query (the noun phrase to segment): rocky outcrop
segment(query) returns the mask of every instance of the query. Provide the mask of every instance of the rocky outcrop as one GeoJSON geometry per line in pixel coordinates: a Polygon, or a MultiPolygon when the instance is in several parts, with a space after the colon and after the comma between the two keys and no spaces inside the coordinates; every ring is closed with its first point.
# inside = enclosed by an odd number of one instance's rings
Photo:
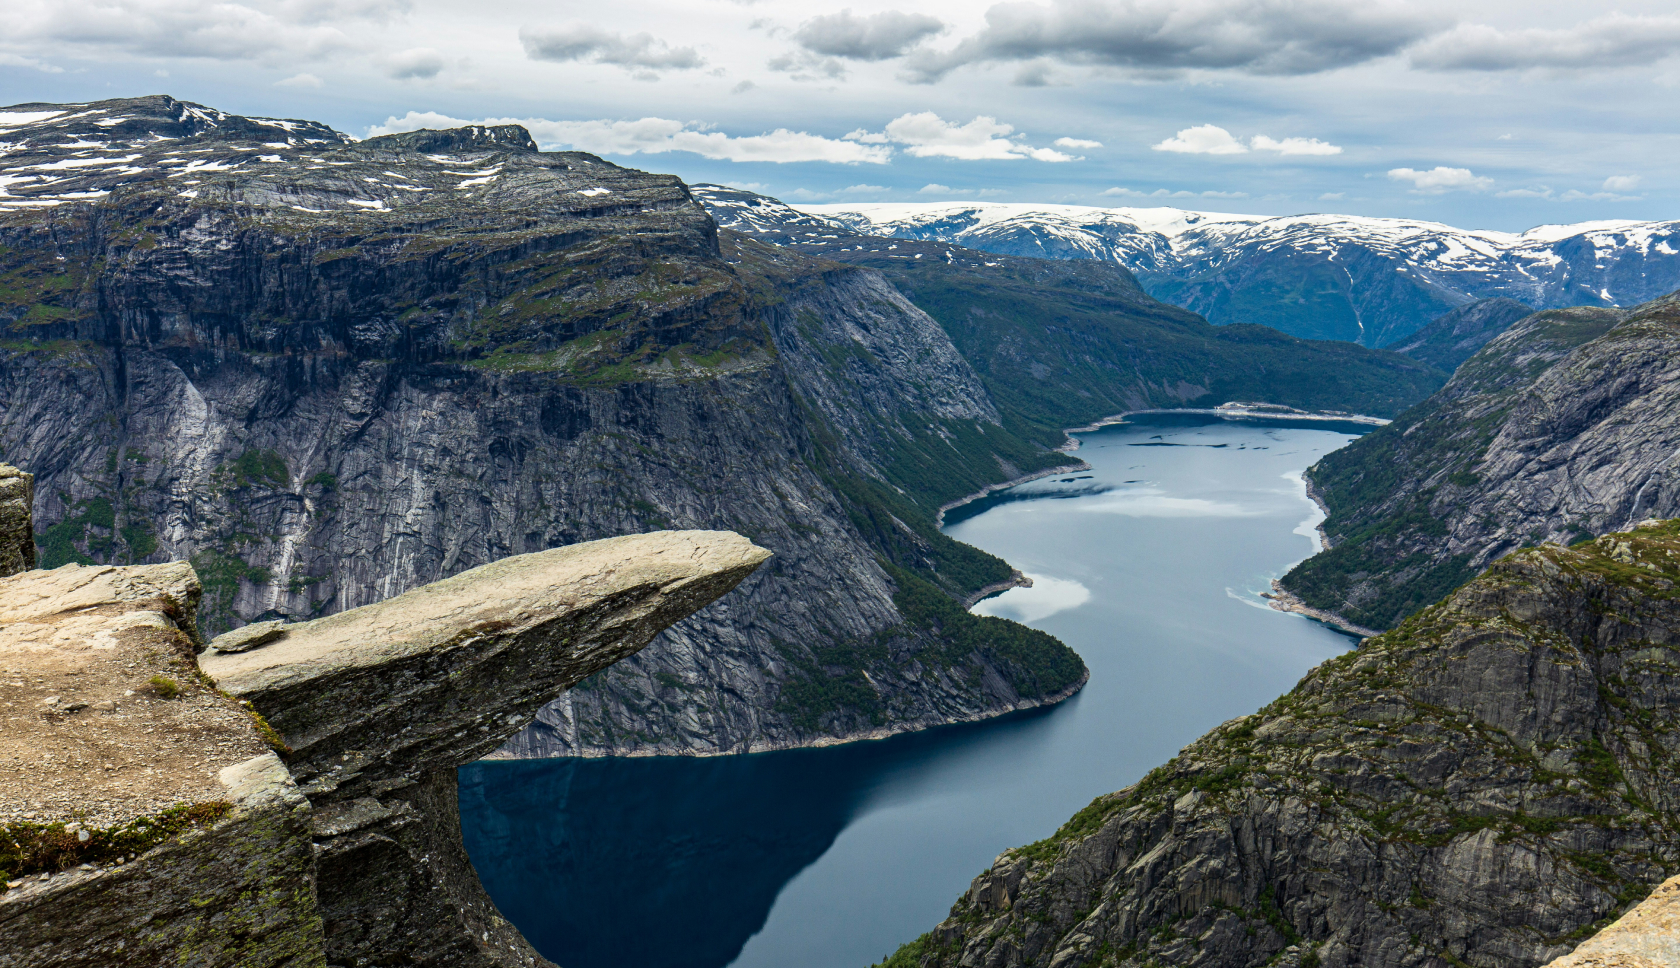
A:
{"type": "MultiPolygon", "coordinates": [[[[1065,458],[1006,430],[984,386],[934,322],[871,271],[727,241],[676,178],[627,170],[580,152],[540,153],[518,127],[411,133],[353,143],[319,124],[238,117],[163,97],[88,104],[16,129],[0,168],[14,176],[0,209],[0,448],[38,475],[37,517],[44,564],[192,561],[205,587],[203,619],[211,635],[248,622],[308,620],[362,606],[501,558],[614,535],[677,528],[738,530],[778,554],[729,604],[703,610],[551,712],[518,749],[546,753],[710,753],[809,744],[1002,713],[1061,694],[1080,674],[1035,679],[1051,667],[1002,647],[954,650],[957,639],[899,608],[911,578],[956,598],[1008,576],[1007,564],[940,536],[931,519],[942,501],[1065,458]]],[[[1072,653],[1044,640],[1041,656],[1065,665],[1072,653]]]]}
{"type": "Polygon", "coordinates": [[[1307,603],[1368,627],[1383,629],[1437,599],[1511,549],[1546,542],[1566,543],[1632,526],[1644,518],[1680,515],[1680,424],[1673,415],[1680,410],[1680,301],[1669,297],[1628,310],[1578,309],[1539,312],[1513,325],[1464,364],[1440,392],[1383,428],[1322,459],[1307,474],[1330,513],[1322,526],[1332,547],[1293,569],[1281,583],[1307,603]]]}
{"type": "Polygon", "coordinates": [[[570,685],[641,649],[665,627],[730,591],[770,555],[738,535],[718,532],[658,532],[574,545],[498,561],[374,605],[282,628],[280,635],[238,652],[198,651],[190,618],[200,590],[190,565],[66,567],[0,579],[0,658],[10,681],[0,688],[8,798],[0,849],[8,889],[0,897],[0,966],[345,966],[379,964],[481,966],[548,965],[488,901],[461,846],[455,769],[496,748],[570,685]]]}
{"type": "Polygon", "coordinates": [[[126,567],[67,567],[0,578],[0,786],[0,863],[7,885],[0,897],[0,964],[9,968],[44,966],[147,966],[178,963],[224,966],[318,966],[323,964],[308,805],[247,710],[201,681],[193,659],[197,647],[192,617],[200,590],[189,564],[126,567]]]}
{"type": "Polygon", "coordinates": [[[35,537],[31,525],[34,493],[33,476],[8,465],[0,464],[0,578],[34,568],[36,561],[35,537]]]}
{"type": "Polygon", "coordinates": [[[1574,550],[1551,546],[1510,555],[1444,601],[1310,672],[1293,691],[1256,714],[1223,724],[1129,789],[1099,798],[1043,842],[1005,852],[953,907],[950,918],[898,956],[920,966],[1197,966],[1201,968],[1320,965],[1329,968],[1533,968],[1566,954],[1680,870],[1680,679],[1680,521],[1609,535],[1574,550]]]}
{"type": "Polygon", "coordinates": [[[1450,373],[1513,323],[1533,313],[1534,308],[1510,298],[1496,297],[1472,302],[1436,319],[1421,329],[1392,344],[1388,348],[1424,362],[1450,373]]]}
{"type": "Polygon", "coordinates": [[[1680,963],[1680,876],[1664,882],[1647,898],[1614,923],[1583,943],[1570,954],[1548,964],[1545,968],[1666,968],[1680,963]]]}

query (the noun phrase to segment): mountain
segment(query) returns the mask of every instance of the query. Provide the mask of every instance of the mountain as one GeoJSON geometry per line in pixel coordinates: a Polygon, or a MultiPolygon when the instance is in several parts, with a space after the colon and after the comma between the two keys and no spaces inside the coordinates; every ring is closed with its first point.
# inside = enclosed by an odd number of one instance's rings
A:
{"type": "Polygon", "coordinates": [[[1281,580],[1284,587],[1308,603],[1365,626],[1386,629],[1479,572],[1499,556],[1524,545],[1573,541],[1627,528],[1646,518],[1680,516],[1680,419],[1680,297],[1670,296],[1628,310],[1584,307],[1540,312],[1519,320],[1460,366],[1444,388],[1388,425],[1321,459],[1306,475],[1330,514],[1322,525],[1332,547],[1299,565],[1281,580]]]}
{"type": "Polygon", "coordinates": [[[1445,375],[1402,356],[1334,341],[1305,341],[1259,325],[1212,326],[1199,316],[1149,297],[1125,268],[1113,262],[1002,256],[942,243],[864,236],[820,223],[774,199],[717,185],[697,185],[691,190],[723,229],[744,232],[787,249],[877,271],[939,323],[980,376],[1008,426],[1023,436],[1054,446],[1061,442],[1061,428],[1084,424],[1119,412],[1154,407],[1213,406],[1232,400],[1260,400],[1307,409],[1329,409],[1391,416],[1438,388],[1445,375]]]}
{"type": "Polygon", "coordinates": [[[0,113],[0,426],[3,459],[34,473],[41,564],[192,561],[204,585],[203,620],[211,633],[257,619],[307,619],[377,601],[495,559],[613,535],[671,529],[736,530],[776,555],[734,594],[661,635],[648,649],[573,689],[514,741],[514,753],[720,752],[828,742],[989,716],[1066,697],[1086,675],[1080,659],[1054,638],[1011,623],[967,615],[956,599],[1011,578],[1007,563],[944,537],[932,524],[939,505],[1010,476],[1070,460],[1011,435],[979,378],[939,327],[877,274],[739,238],[720,244],[716,225],[677,178],[624,169],[582,152],[540,153],[522,127],[413,132],[356,142],[313,122],[240,117],[162,96],[70,105],[21,104],[0,113]]]}
{"type": "MultiPolygon", "coordinates": [[[[1680,733],[1680,680],[1673,675],[1680,638],[1680,524],[1673,521],[1606,536],[1578,548],[1547,547],[1514,553],[1437,605],[1311,671],[1293,691],[1258,712],[1217,727],[1127,790],[1099,797],[1045,840],[1004,852],[955,903],[947,920],[888,960],[890,968],[969,965],[1242,968],[1437,968],[1534,968],[1571,950],[1680,869],[1680,788],[1673,769],[1680,733]]],[[[1603,964],[1668,964],[1662,956],[1603,964]]]]}
{"type": "Polygon", "coordinates": [[[1520,233],[1466,230],[1428,221],[1315,214],[1281,217],[1248,216],[1164,208],[1115,208],[992,202],[813,205],[802,211],[861,233],[895,238],[944,241],[999,254],[1114,261],[1133,271],[1150,295],[1199,313],[1216,324],[1261,323],[1300,337],[1354,341],[1374,348],[1402,339],[1441,315],[1480,298],[1507,297],[1537,308],[1633,305],[1680,287],[1680,222],[1609,221],[1539,227],[1520,233]]]}
{"type": "Polygon", "coordinates": [[[1532,307],[1507,298],[1497,297],[1473,302],[1440,317],[1418,331],[1391,344],[1387,348],[1427,363],[1449,373],[1513,323],[1531,314],[1532,307]]]}

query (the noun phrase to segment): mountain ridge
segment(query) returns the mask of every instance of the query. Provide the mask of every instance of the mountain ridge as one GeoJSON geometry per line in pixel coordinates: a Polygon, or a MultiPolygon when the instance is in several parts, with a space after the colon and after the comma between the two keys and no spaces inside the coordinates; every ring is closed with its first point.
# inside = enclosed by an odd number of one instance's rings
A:
{"type": "Polygon", "coordinates": [[[1537,308],[1640,303],[1680,287],[1680,221],[1608,220],[1536,227],[1520,233],[1462,229],[1429,221],[1342,215],[1250,216],[1167,208],[1115,208],[999,202],[807,204],[796,209],[861,233],[957,243],[1002,254],[1110,260],[1132,269],[1152,296],[1200,313],[1214,323],[1260,322],[1299,336],[1343,339],[1378,347],[1401,339],[1439,316],[1476,299],[1506,296],[1537,308]]]}

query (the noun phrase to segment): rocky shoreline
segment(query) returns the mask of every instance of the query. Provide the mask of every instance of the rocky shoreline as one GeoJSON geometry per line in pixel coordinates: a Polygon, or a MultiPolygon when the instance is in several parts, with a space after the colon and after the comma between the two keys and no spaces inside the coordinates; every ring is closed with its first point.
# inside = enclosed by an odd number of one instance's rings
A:
{"type": "Polygon", "coordinates": [[[986,586],[965,597],[962,601],[964,609],[971,609],[981,601],[991,596],[1013,588],[1026,587],[1033,587],[1033,580],[1017,569],[1012,572],[1009,579],[986,586]]]}
{"type": "MultiPolygon", "coordinates": [[[[573,755],[581,759],[620,758],[639,758],[663,756],[705,757],[763,753],[794,749],[810,749],[825,748],[859,742],[881,740],[905,733],[992,720],[1046,706],[1054,705],[1075,695],[1088,683],[1090,675],[1088,668],[1075,682],[1061,690],[1035,698],[1021,697],[1008,708],[996,708],[953,715],[937,723],[898,723],[850,733],[843,737],[825,736],[806,741],[755,740],[748,748],[717,751],[690,749],[673,751],[644,748],[608,753],[585,749],[573,755]]],[[[485,760],[516,760],[533,758],[503,747],[479,758],[485,760]]]]}
{"type": "Polygon", "coordinates": [[[1271,607],[1279,611],[1303,615],[1363,639],[1379,634],[1378,630],[1372,630],[1348,621],[1335,613],[1311,607],[1281,585],[1275,578],[1271,583],[1273,591],[1269,593],[1262,593],[1261,597],[1267,599],[1271,607]]]}

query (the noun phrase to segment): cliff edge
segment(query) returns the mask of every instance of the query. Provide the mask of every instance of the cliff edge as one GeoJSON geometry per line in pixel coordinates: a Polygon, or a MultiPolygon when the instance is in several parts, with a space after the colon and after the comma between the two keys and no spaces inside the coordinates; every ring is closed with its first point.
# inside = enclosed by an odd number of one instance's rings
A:
{"type": "Polygon", "coordinates": [[[202,590],[190,564],[66,567],[0,577],[0,772],[8,796],[0,811],[0,967],[109,966],[548,965],[487,898],[461,845],[454,770],[496,749],[570,685],[643,648],[657,633],[731,590],[771,555],[734,533],[691,531],[631,535],[507,558],[384,601],[323,619],[221,637],[206,648],[193,621],[202,590]]]}

